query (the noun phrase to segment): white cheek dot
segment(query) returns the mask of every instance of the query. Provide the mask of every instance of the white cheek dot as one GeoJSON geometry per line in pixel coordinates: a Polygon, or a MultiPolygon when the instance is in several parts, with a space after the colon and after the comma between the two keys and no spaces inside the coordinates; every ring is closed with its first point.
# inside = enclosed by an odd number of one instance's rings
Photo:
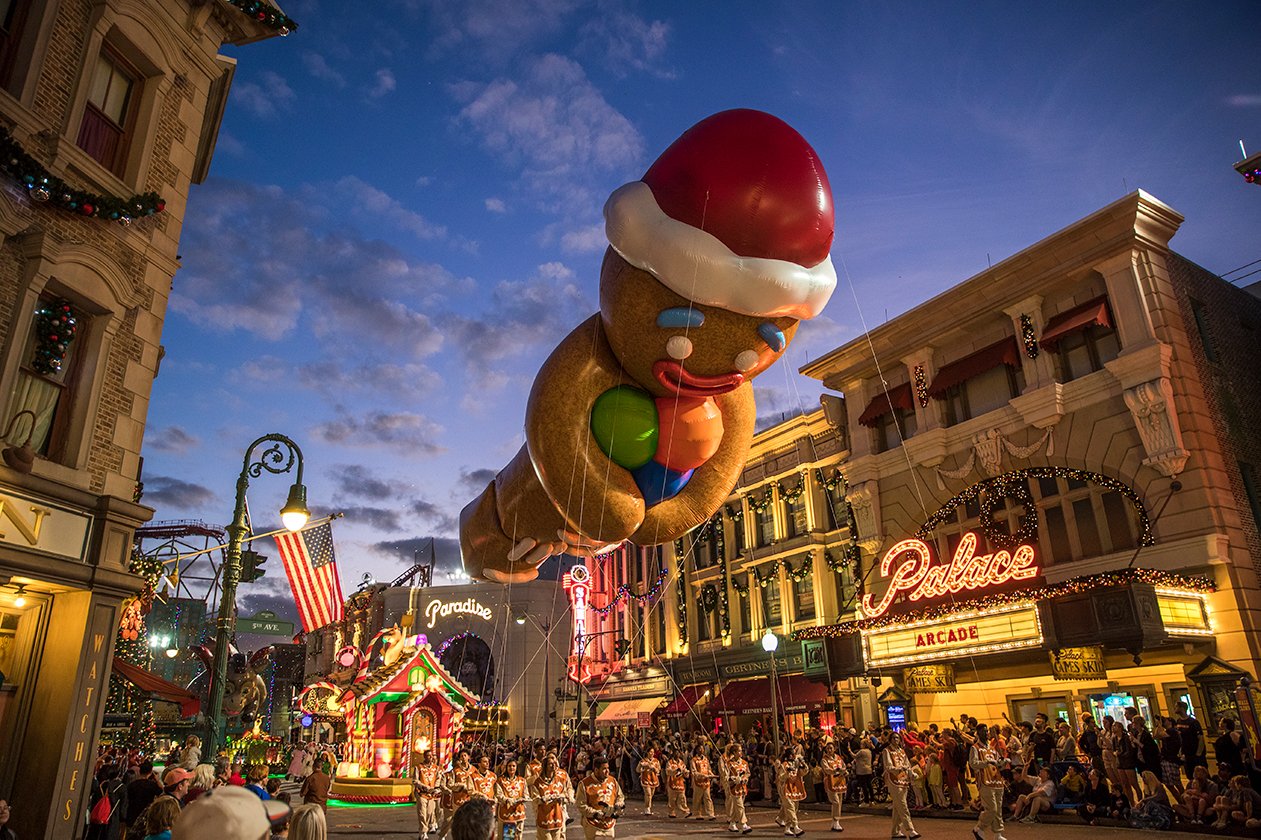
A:
{"type": "Polygon", "coordinates": [[[666,342],[666,349],[669,356],[680,360],[688,358],[693,353],[693,344],[689,339],[684,336],[673,336],[666,342]]]}
{"type": "Polygon", "coordinates": [[[741,372],[746,372],[756,366],[760,360],[760,356],[756,350],[744,350],[735,357],[734,362],[735,368],[741,372]]]}

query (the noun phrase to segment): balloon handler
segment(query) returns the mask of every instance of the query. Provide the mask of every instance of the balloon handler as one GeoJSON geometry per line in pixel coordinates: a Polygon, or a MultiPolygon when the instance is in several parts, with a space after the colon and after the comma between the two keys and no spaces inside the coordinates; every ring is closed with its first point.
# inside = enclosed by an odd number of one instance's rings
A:
{"type": "Polygon", "coordinates": [[[783,355],[801,320],[819,315],[835,287],[836,275],[829,254],[835,228],[831,189],[817,154],[795,130],[774,116],[753,110],[731,110],[706,118],[678,138],[638,180],[616,189],[603,208],[609,247],[604,257],[599,286],[600,310],[561,341],[535,377],[526,412],[525,445],[479,496],[462,510],[460,532],[464,568],[472,578],[503,583],[534,580],[538,564],[553,554],[591,555],[625,540],[648,546],[677,539],[714,514],[734,487],[746,461],[757,415],[751,381],[783,355]]]}

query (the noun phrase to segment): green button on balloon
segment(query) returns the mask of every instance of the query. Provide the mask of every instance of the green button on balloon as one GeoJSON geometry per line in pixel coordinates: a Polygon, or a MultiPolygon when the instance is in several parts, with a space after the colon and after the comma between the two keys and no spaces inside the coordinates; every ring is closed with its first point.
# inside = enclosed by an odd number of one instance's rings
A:
{"type": "Polygon", "coordinates": [[[596,399],[591,414],[591,429],[600,448],[613,462],[629,470],[637,468],[647,463],[656,454],[658,439],[658,417],[654,399],[644,391],[628,386],[618,386],[603,393],[596,399]]]}

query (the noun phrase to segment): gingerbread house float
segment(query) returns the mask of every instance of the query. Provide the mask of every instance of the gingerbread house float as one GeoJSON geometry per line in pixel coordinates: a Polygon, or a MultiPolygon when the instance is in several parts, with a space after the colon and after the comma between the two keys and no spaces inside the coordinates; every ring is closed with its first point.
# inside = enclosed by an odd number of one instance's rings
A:
{"type": "Polygon", "coordinates": [[[450,762],[463,725],[464,711],[479,700],[444,668],[428,644],[416,637],[417,644],[392,663],[381,665],[345,689],[338,701],[346,721],[347,748],[330,791],[330,797],[348,802],[375,804],[408,802],[412,799],[411,767],[424,752],[436,751],[441,766],[450,762]]]}

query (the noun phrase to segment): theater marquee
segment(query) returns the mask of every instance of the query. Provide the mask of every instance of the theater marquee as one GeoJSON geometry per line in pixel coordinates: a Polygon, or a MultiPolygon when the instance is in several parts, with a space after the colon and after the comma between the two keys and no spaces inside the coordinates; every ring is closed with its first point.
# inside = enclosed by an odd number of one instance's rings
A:
{"type": "Polygon", "coordinates": [[[979,611],[964,612],[944,617],[899,624],[884,628],[862,631],[864,654],[868,667],[888,666],[1039,647],[1043,642],[1037,605],[1030,603],[1010,605],[979,611]]]}

